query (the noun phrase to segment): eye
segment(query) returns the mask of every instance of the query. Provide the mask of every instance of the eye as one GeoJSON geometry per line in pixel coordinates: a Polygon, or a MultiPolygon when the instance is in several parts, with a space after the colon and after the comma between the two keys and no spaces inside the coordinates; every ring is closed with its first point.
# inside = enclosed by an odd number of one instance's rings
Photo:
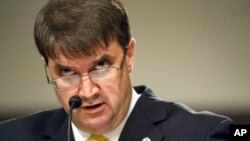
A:
{"type": "Polygon", "coordinates": [[[60,74],[63,76],[73,75],[75,72],[69,68],[63,68],[60,70],[60,74]]]}
{"type": "Polygon", "coordinates": [[[99,62],[98,63],[95,67],[95,69],[101,69],[108,68],[109,64],[110,64],[108,60],[103,60],[99,62]]]}

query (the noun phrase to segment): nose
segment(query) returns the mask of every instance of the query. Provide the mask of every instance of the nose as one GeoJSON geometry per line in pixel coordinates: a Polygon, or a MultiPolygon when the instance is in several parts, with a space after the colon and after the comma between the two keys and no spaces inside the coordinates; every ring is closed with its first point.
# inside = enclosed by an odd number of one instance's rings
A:
{"type": "Polygon", "coordinates": [[[82,98],[90,99],[96,95],[99,91],[99,88],[97,84],[93,82],[89,76],[83,76],[82,78],[81,85],[79,91],[79,96],[84,97],[82,98]]]}

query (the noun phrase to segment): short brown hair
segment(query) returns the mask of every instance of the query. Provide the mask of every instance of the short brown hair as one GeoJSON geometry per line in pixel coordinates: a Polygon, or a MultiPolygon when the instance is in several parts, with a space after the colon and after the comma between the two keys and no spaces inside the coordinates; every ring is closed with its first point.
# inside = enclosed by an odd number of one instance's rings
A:
{"type": "Polygon", "coordinates": [[[75,57],[83,55],[90,55],[94,53],[97,47],[107,47],[112,40],[117,40],[118,42],[124,50],[128,44],[131,37],[130,29],[127,14],[124,8],[122,3],[118,0],[50,0],[40,11],[37,16],[36,21],[34,27],[34,34],[35,42],[40,54],[44,57],[46,64],[48,63],[48,58],[52,58],[56,57],[55,49],[53,47],[55,43],[60,44],[60,49],[65,56],[70,57],[75,57]]]}

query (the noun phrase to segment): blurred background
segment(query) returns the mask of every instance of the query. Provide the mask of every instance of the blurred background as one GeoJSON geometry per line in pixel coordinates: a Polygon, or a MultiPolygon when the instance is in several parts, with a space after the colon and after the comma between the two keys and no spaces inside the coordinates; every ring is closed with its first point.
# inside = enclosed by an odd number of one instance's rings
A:
{"type": "MultiPolygon", "coordinates": [[[[250,124],[250,0],[135,0],[123,0],[129,16],[133,37],[135,37],[137,42],[136,47],[136,57],[133,71],[131,75],[134,85],[139,85],[143,84],[148,86],[159,96],[168,101],[174,101],[183,103],[198,111],[206,110],[225,115],[230,117],[238,123],[250,124]]],[[[33,27],[36,14],[46,1],[42,0],[1,0],[0,5],[0,121],[10,118],[23,116],[29,114],[39,111],[60,107],[53,90],[52,86],[47,84],[42,61],[36,49],[33,37],[33,27]]]]}

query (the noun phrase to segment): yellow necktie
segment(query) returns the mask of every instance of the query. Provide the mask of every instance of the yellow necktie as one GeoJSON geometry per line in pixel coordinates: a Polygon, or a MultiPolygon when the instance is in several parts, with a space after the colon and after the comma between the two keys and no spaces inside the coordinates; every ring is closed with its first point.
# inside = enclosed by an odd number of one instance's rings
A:
{"type": "Polygon", "coordinates": [[[88,139],[87,141],[108,141],[108,138],[104,137],[106,136],[100,135],[91,135],[88,139]]]}

